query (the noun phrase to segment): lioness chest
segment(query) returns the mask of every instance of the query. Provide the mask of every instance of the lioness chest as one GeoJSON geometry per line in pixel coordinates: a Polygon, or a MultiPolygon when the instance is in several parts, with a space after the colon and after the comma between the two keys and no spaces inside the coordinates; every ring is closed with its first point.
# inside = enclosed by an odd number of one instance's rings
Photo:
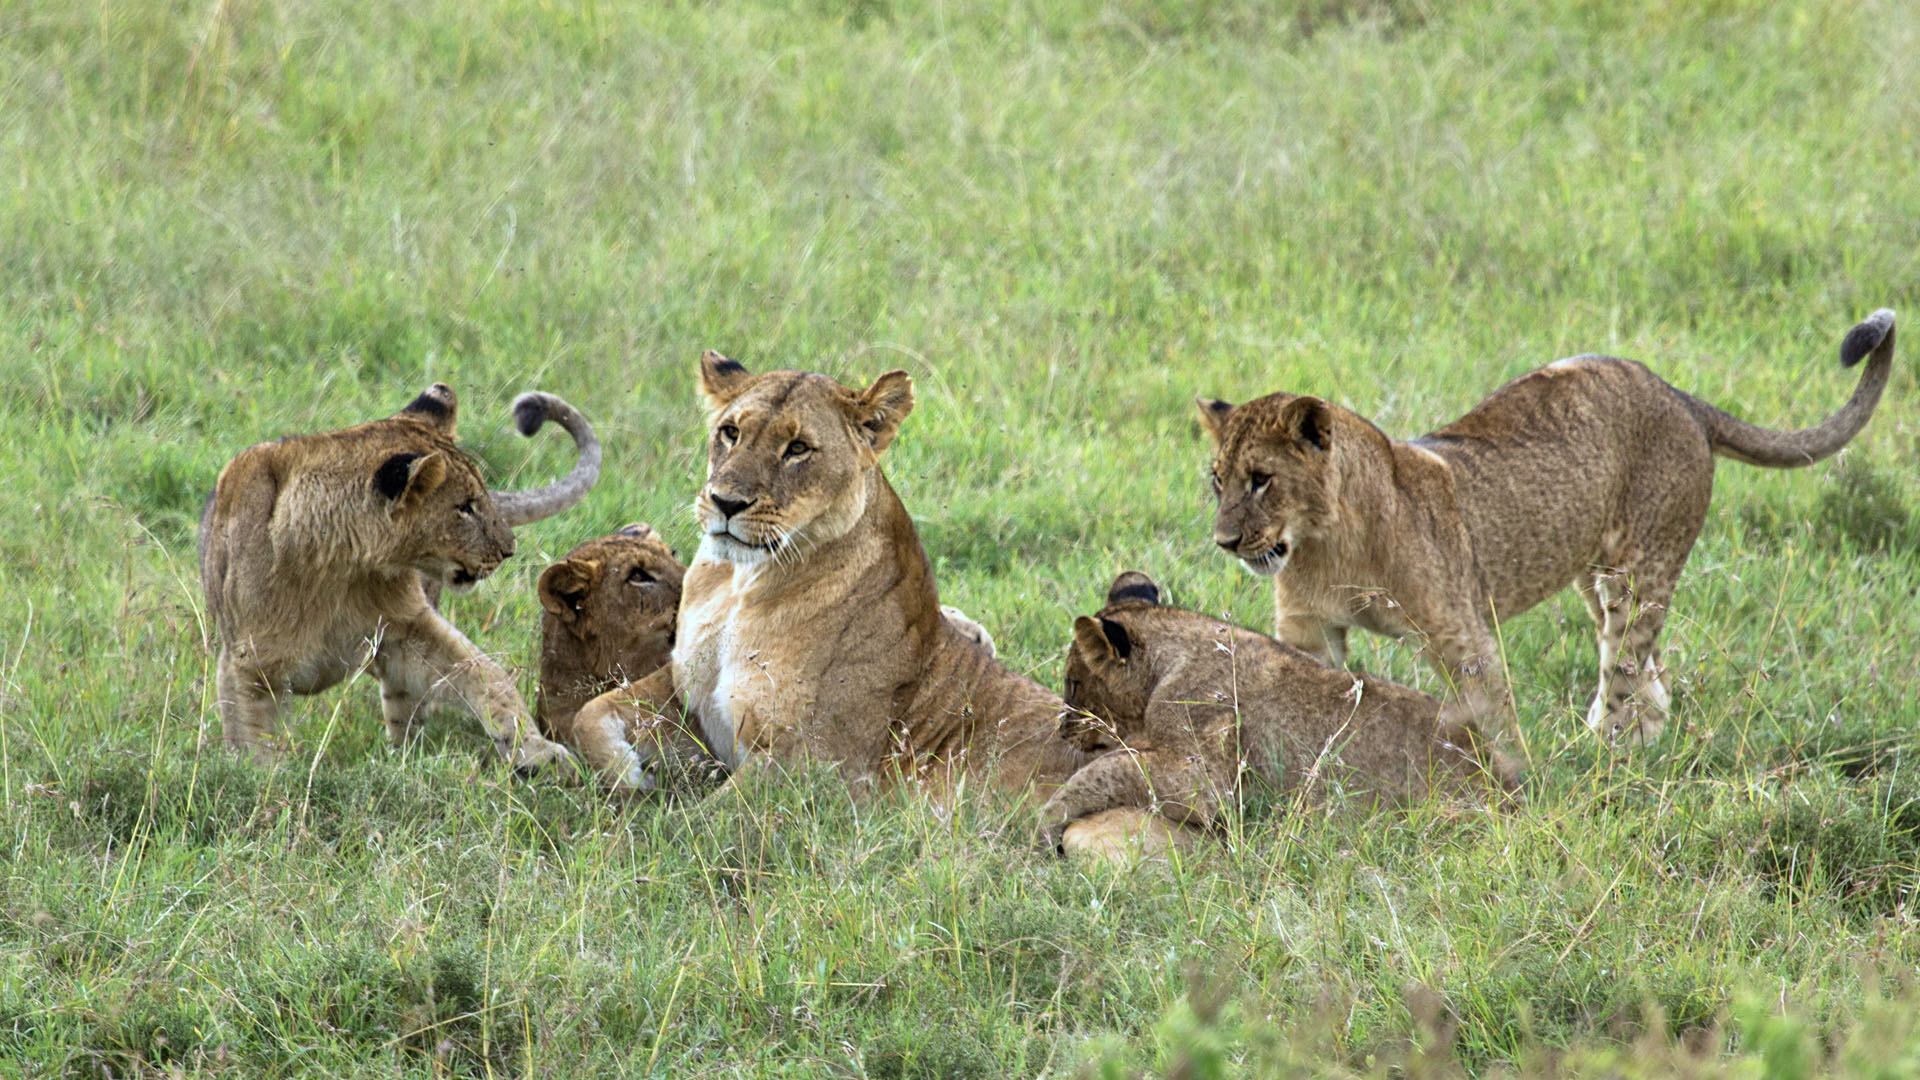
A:
{"type": "Polygon", "coordinates": [[[759,580],[756,569],[697,562],[689,568],[672,661],[675,686],[713,752],[735,768],[749,755],[777,745],[814,744],[813,752],[841,760],[852,748],[841,746],[835,723],[845,714],[869,714],[872,702],[842,700],[870,683],[885,686],[890,682],[874,670],[869,653],[900,637],[874,627],[887,621],[884,613],[858,610],[835,601],[844,590],[823,579],[802,590],[759,580]],[[857,621],[866,633],[846,632],[857,621]]]}

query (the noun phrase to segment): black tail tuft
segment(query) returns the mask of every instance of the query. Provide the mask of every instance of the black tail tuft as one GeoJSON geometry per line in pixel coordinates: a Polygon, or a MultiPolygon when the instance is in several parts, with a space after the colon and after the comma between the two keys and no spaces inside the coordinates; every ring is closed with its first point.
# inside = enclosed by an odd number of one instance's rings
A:
{"type": "Polygon", "coordinates": [[[1840,359],[1843,366],[1849,367],[1854,365],[1878,348],[1892,330],[1895,323],[1895,313],[1890,309],[1879,309],[1850,329],[1840,346],[1840,359]]]}
{"type": "Polygon", "coordinates": [[[546,401],[538,394],[523,394],[513,403],[513,414],[516,427],[524,437],[532,437],[549,417],[546,401]]]}

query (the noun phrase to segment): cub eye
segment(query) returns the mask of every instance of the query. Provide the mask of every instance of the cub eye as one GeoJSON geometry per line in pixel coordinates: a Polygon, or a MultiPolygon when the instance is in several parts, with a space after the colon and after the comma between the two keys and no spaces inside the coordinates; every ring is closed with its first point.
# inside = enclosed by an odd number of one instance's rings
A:
{"type": "Polygon", "coordinates": [[[1270,474],[1262,472],[1253,472],[1249,474],[1250,489],[1257,492],[1267,487],[1272,478],[1270,474]]]}
{"type": "Polygon", "coordinates": [[[734,424],[725,424],[718,429],[718,433],[723,441],[728,444],[736,442],[739,436],[739,429],[734,424]]]}
{"type": "Polygon", "coordinates": [[[1223,484],[1220,476],[1217,470],[1210,472],[1210,481],[1213,492],[1217,495],[1221,493],[1223,489],[1223,484]]]}
{"type": "Polygon", "coordinates": [[[476,511],[475,506],[475,500],[469,498],[458,507],[458,511],[462,516],[471,517],[475,516],[476,511]]]}
{"type": "Polygon", "coordinates": [[[656,579],[642,567],[635,567],[629,573],[626,580],[630,584],[640,585],[654,582],[656,579]]]}
{"type": "Polygon", "coordinates": [[[783,452],[783,456],[788,459],[796,459],[810,452],[811,447],[797,439],[788,443],[783,452]]]}

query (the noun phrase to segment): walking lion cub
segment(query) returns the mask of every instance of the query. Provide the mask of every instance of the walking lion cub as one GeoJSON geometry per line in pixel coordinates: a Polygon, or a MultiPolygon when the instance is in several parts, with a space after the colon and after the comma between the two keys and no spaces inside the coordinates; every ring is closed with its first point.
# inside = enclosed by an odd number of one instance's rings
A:
{"type": "Polygon", "coordinates": [[[208,611],[218,632],[217,688],[224,738],[232,747],[269,762],[285,749],[276,722],[285,697],[322,692],[369,664],[382,685],[382,710],[390,740],[404,741],[421,706],[436,700],[465,707],[479,718],[503,758],[523,772],[570,755],[535,732],[512,679],[440,614],[433,601],[441,586],[466,589],[492,573],[515,550],[510,525],[555,513],[580,500],[597,475],[599,448],[584,420],[560,399],[544,394],[521,395],[514,408],[522,433],[529,436],[549,417],[568,417],[581,455],[573,472],[557,484],[527,492],[489,492],[474,462],[455,446],[456,401],[451,388],[436,383],[392,417],[338,431],[262,442],[241,452],[221,471],[200,523],[200,561],[208,611]]]}
{"type": "Polygon", "coordinates": [[[1394,441],[1360,415],[1315,397],[1276,393],[1239,406],[1200,398],[1199,417],[1215,448],[1211,473],[1218,506],[1212,539],[1256,574],[1273,577],[1278,638],[1335,664],[1344,664],[1348,628],[1422,638],[1427,658],[1455,690],[1448,717],[1512,716],[1494,625],[1538,604],[1570,583],[1578,588],[1598,628],[1600,679],[1587,718],[1590,726],[1612,738],[1649,741],[1660,733],[1670,698],[1658,640],[1678,576],[1704,522],[1711,494],[1715,454],[1771,469],[1809,465],[1838,451],[1866,425],[1888,380],[1894,349],[1894,312],[1880,309],[1848,332],[1839,351],[1843,366],[1869,360],[1850,400],[1821,425],[1785,433],[1748,424],[1667,384],[1639,363],[1601,356],[1572,357],[1520,376],[1440,431],[1409,442],[1394,441]]]}
{"type": "Polygon", "coordinates": [[[1436,724],[1441,705],[1435,698],[1397,684],[1333,669],[1276,640],[1199,613],[1160,605],[1160,588],[1145,574],[1130,570],[1114,579],[1103,611],[1076,619],[1065,671],[1064,737],[1095,757],[1054,794],[1041,809],[1041,846],[1053,851],[1070,825],[1117,807],[1148,809],[1173,823],[1209,829],[1242,792],[1247,777],[1296,795],[1343,789],[1397,802],[1435,792],[1462,794],[1511,791],[1518,786],[1519,767],[1490,746],[1471,723],[1436,724]]]}

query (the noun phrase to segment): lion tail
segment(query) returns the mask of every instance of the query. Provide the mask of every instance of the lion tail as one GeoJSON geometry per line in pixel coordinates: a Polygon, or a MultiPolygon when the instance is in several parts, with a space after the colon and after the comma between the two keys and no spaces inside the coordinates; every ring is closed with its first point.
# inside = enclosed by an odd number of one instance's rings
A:
{"type": "Polygon", "coordinates": [[[1889,379],[1895,343],[1895,312],[1882,308],[1850,329],[1839,348],[1842,367],[1852,367],[1865,357],[1869,360],[1851,398],[1839,410],[1814,427],[1791,431],[1779,431],[1747,423],[1689,395],[1681,394],[1703,426],[1715,453],[1756,466],[1782,468],[1805,466],[1831,456],[1853,439],[1870,419],[1889,379]]]}

